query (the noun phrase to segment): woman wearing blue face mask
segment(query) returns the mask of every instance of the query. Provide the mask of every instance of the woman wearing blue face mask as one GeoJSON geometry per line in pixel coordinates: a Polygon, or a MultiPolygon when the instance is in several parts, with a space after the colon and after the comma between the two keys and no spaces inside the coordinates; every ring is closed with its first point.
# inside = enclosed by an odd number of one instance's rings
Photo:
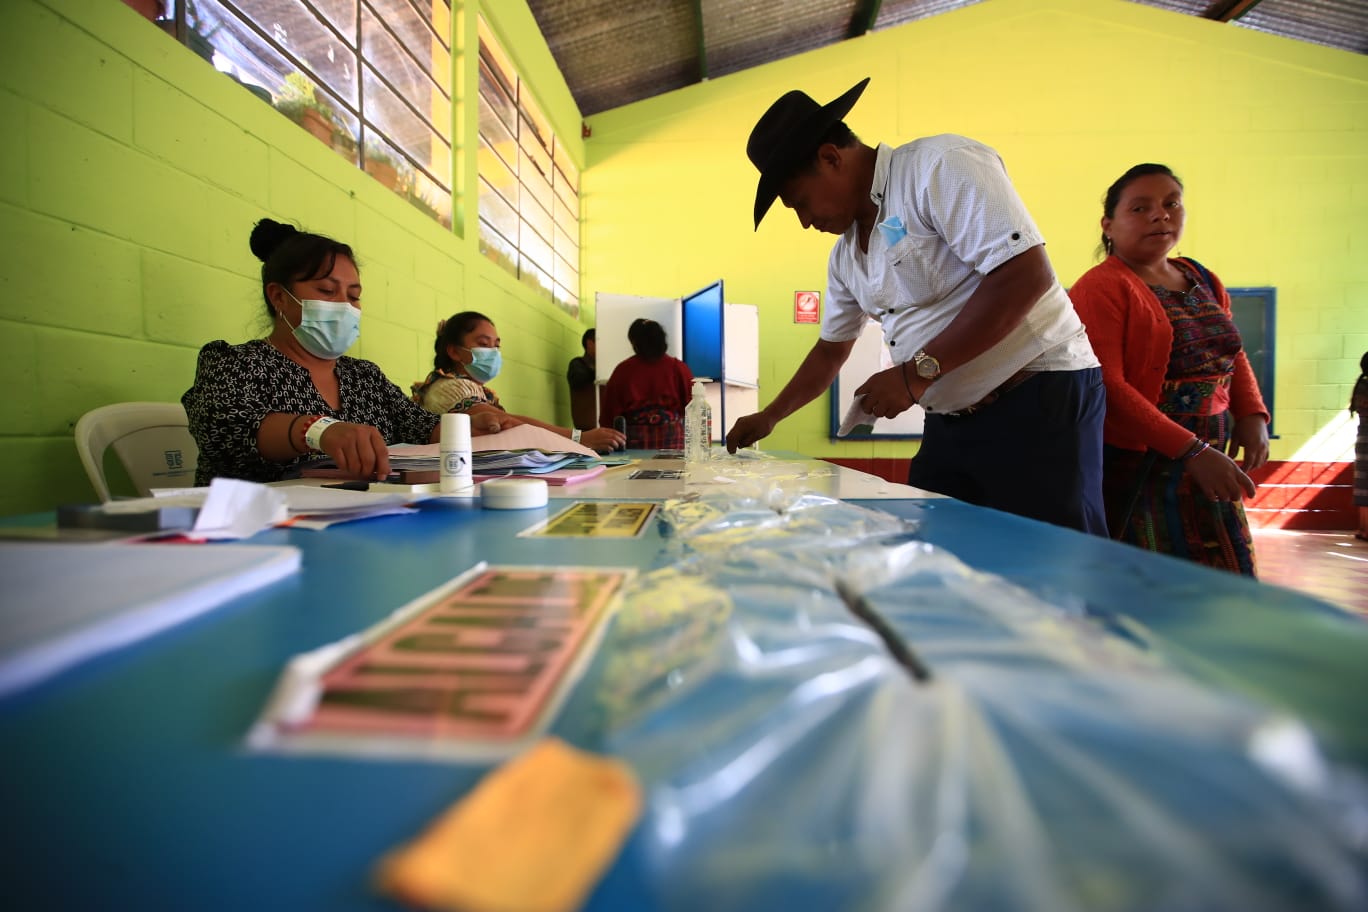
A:
{"type": "Polygon", "coordinates": [[[625,436],[613,428],[597,428],[583,431],[554,425],[527,416],[511,415],[504,410],[493,391],[486,385],[498,375],[502,365],[500,342],[495,326],[489,318],[478,312],[467,311],[456,314],[439,324],[434,344],[434,370],[422,381],[412,385],[413,401],[432,413],[460,412],[470,414],[474,433],[487,433],[526,423],[566,436],[600,452],[623,448],[625,436]]]}
{"type": "Polygon", "coordinates": [[[324,453],[354,478],[385,478],[389,473],[388,444],[437,442],[439,419],[415,405],[374,363],[343,355],[359,336],[361,285],[354,255],[348,245],[264,218],[252,229],[250,249],[262,262],[262,289],[272,328],[268,336],[238,345],[216,340],[201,348],[194,385],[181,397],[199,450],[196,484],[206,484],[216,476],[264,482],[282,479],[304,462],[324,453]]]}

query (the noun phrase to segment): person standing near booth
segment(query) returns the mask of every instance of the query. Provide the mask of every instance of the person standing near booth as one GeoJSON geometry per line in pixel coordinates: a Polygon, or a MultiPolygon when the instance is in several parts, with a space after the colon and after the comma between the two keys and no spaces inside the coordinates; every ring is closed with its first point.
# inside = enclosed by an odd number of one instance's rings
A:
{"type": "Polygon", "coordinates": [[[570,391],[572,423],[574,427],[582,431],[598,426],[598,391],[596,385],[596,332],[593,327],[584,332],[581,339],[583,354],[572,359],[569,363],[566,376],[570,391]]]}
{"type": "Polygon", "coordinates": [[[1352,495],[1358,516],[1358,529],[1354,537],[1362,541],[1368,541],[1368,352],[1364,352],[1360,362],[1360,375],[1352,389],[1349,412],[1358,416],[1358,426],[1356,438],[1352,495]]]}
{"type": "Polygon", "coordinates": [[[927,410],[924,437],[910,469],[907,483],[973,503],[1106,536],[1101,486],[1101,438],[1104,398],[1100,371],[1083,326],[1043,252],[1043,240],[994,150],[969,138],[947,135],[918,139],[896,148],[863,144],[842,120],[869,83],[867,78],[825,106],[800,91],[787,92],[764,113],[750,134],[746,153],[760,174],[753,211],[756,228],[776,198],[793,211],[802,226],[839,236],[828,263],[828,303],[819,339],[786,387],[761,412],[738,419],[726,437],[729,452],[766,437],[781,420],[830,388],[869,318],[880,321],[896,364],[873,374],[855,391],[867,413],[890,418],[919,403],[927,410]]]}
{"type": "Polygon", "coordinates": [[[628,330],[628,338],[634,354],[617,365],[604,388],[601,420],[606,427],[621,418],[626,434],[626,445],[628,449],[677,450],[684,448],[684,412],[691,398],[692,372],[684,362],[668,354],[668,339],[664,328],[654,320],[640,318],[633,321],[628,330]]]}

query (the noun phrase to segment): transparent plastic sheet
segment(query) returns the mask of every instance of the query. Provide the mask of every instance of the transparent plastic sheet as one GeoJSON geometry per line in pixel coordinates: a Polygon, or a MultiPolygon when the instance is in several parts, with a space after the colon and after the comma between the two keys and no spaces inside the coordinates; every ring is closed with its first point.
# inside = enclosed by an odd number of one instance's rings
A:
{"type": "Polygon", "coordinates": [[[900,520],[778,484],[753,489],[740,498],[708,494],[666,504],[663,514],[682,552],[678,564],[638,578],[625,592],[601,688],[605,746],[634,765],[648,789],[648,810],[634,845],[665,909],[1025,909],[1054,910],[1368,908],[1368,799],[1358,777],[1326,766],[1304,726],[1194,682],[1068,607],[1053,605],[911,537],[900,520]],[[864,599],[933,671],[933,681],[920,685],[891,657],[877,634],[850,611],[851,599],[864,599]]]}
{"type": "Polygon", "coordinates": [[[806,479],[833,476],[837,470],[832,464],[815,461],[798,461],[777,458],[761,451],[743,448],[732,454],[723,455],[715,451],[712,458],[702,461],[686,461],[685,466],[685,480],[690,487],[712,488],[745,485],[751,490],[763,487],[780,486],[794,491],[801,490],[806,479]]]}
{"type": "Polygon", "coordinates": [[[666,501],[662,506],[660,523],[683,551],[700,554],[764,550],[769,547],[794,546],[804,542],[809,547],[841,550],[870,538],[914,530],[916,524],[879,511],[870,510],[803,489],[802,479],[788,476],[757,477],[727,489],[693,493],[683,498],[666,501]]]}

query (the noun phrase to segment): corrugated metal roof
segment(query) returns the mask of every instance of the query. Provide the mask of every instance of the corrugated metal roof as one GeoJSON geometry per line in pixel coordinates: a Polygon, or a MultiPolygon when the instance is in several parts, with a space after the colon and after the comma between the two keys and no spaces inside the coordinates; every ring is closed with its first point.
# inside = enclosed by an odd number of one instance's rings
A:
{"type": "Polygon", "coordinates": [[[1235,22],[1239,26],[1363,54],[1368,52],[1368,3],[1363,0],[1264,0],[1235,22]]]}
{"type": "MultiPolygon", "coordinates": [[[[699,82],[830,45],[873,29],[883,29],[969,6],[981,0],[769,0],[561,0],[528,0],[529,6],[584,117],[699,82]]],[[[1242,27],[1358,53],[1368,53],[1368,1],[1349,0],[1131,0],[1173,12],[1231,22],[1233,27],[1242,27]]]]}

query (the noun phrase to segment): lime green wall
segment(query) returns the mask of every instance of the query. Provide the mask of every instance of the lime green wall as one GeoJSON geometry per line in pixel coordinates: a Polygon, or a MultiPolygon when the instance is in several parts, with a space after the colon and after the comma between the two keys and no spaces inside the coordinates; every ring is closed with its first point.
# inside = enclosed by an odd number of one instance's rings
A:
{"type": "MultiPolygon", "coordinates": [[[[455,232],[443,229],[116,0],[4,0],[0,10],[0,203],[0,386],[8,392],[0,406],[0,456],[11,481],[0,489],[0,515],[93,498],[72,444],[72,427],[82,413],[99,405],[131,399],[177,400],[192,381],[197,349],[208,340],[242,341],[265,333],[257,263],[246,246],[251,225],[263,215],[292,221],[352,243],[361,261],[365,289],[361,340],[351,353],[378,362],[401,387],[427,373],[436,321],[461,308],[479,308],[499,322],[508,367],[495,386],[513,409],[570,422],[562,367],[579,349],[581,324],[480,256],[473,219],[455,232]]],[[[579,114],[522,0],[486,0],[495,30],[510,49],[577,162],[584,163],[579,114]]],[[[456,182],[463,203],[474,199],[475,105],[458,107],[456,182]]],[[[473,47],[455,60],[458,86],[477,86],[473,47]]],[[[454,3],[458,34],[471,35],[480,3],[454,3]]]]}
{"type": "MultiPolygon", "coordinates": [[[[592,117],[592,139],[579,143],[580,116],[522,0],[457,1],[452,5],[457,35],[472,35],[481,8],[584,172],[584,301],[588,321],[595,291],[674,296],[724,276],[730,299],[762,308],[761,377],[767,399],[790,374],[817,336],[815,328],[792,324],[792,291],[823,286],[828,237],[798,230],[789,212],[777,209],[756,234],[748,224],[755,176],[742,151],[750,125],[778,93],[799,86],[826,101],[868,74],[875,79],[850,121],[867,140],[894,142],[947,130],[975,136],[997,147],[1049,240],[1050,255],[1066,284],[1091,265],[1101,191],[1122,170],[1140,159],[1166,161],[1188,181],[1189,228],[1182,248],[1234,284],[1278,287],[1278,459],[1287,456],[1344,405],[1368,329],[1368,59],[1114,0],[994,0],[592,117]]],[[[237,342],[263,333],[256,264],[246,247],[247,230],[262,215],[293,220],[354,243],[366,286],[363,336],[354,353],[376,360],[402,386],[425,372],[435,320],[465,306],[486,310],[500,323],[508,366],[497,388],[515,409],[569,421],[562,371],[583,326],[480,257],[473,223],[476,106],[462,102],[476,84],[476,57],[456,46],[458,230],[437,226],[115,0],[5,0],[0,15],[0,294],[0,455],[14,480],[0,492],[0,515],[92,497],[71,443],[71,428],[81,413],[100,404],[137,398],[175,400],[191,381],[197,347],[215,337],[237,342]]],[[[904,456],[916,445],[829,442],[825,397],[783,424],[768,445],[820,455],[904,456]]]]}
{"type": "MultiPolygon", "coordinates": [[[[1368,58],[1116,0],[989,0],[979,4],[661,96],[591,118],[585,196],[584,295],[599,291],[672,296],[724,276],[729,300],[760,306],[762,403],[775,395],[817,338],[817,327],[793,324],[792,295],[798,289],[823,288],[831,236],[801,231],[791,212],[778,206],[755,233],[750,222],[756,174],[743,153],[750,127],[772,101],[793,87],[827,102],[867,75],[873,82],[847,120],[865,140],[894,143],[950,131],[978,138],[997,148],[1046,237],[1056,272],[1069,285],[1094,262],[1102,193],[1114,178],[1137,161],[1165,161],[1187,184],[1188,226],[1180,251],[1204,262],[1232,285],[1277,287],[1277,458],[1285,458],[1345,406],[1368,331],[1368,58]]],[[[766,446],[814,454],[858,457],[911,455],[913,444],[830,442],[826,395],[781,424],[766,446]]]]}

